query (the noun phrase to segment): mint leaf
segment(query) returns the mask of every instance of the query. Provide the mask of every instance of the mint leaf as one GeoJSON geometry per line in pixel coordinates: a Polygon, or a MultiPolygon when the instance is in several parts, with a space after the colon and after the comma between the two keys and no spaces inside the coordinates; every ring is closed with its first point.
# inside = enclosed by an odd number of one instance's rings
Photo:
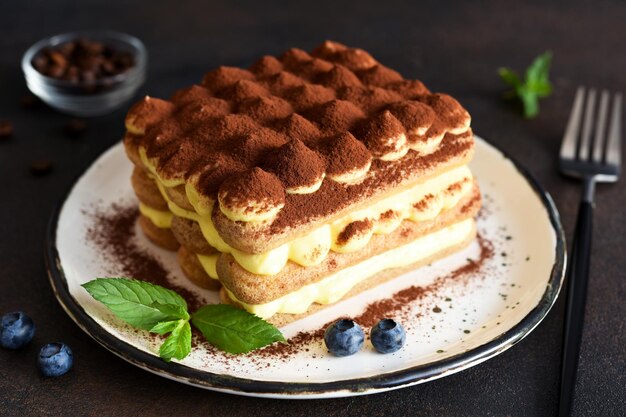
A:
{"type": "Polygon", "coordinates": [[[134,326],[145,330],[149,330],[159,323],[182,318],[177,314],[171,314],[174,309],[169,310],[169,307],[162,307],[166,305],[180,306],[186,310],[187,306],[185,300],[175,292],[146,282],[122,278],[98,278],[82,285],[91,296],[109,308],[117,317],[134,326]]]}
{"type": "Polygon", "coordinates": [[[516,89],[521,83],[521,82],[518,76],[515,72],[508,68],[499,68],[498,72],[500,76],[503,80],[504,81],[512,87],[516,89]]]}
{"type": "Polygon", "coordinates": [[[173,358],[181,360],[189,354],[191,350],[191,328],[187,320],[180,320],[177,325],[161,346],[159,350],[159,354],[161,358],[168,362],[173,358]]]}
{"type": "Polygon", "coordinates": [[[535,86],[540,84],[543,85],[549,85],[548,76],[552,58],[552,53],[548,51],[543,54],[537,57],[529,67],[526,71],[525,78],[526,82],[530,87],[531,89],[535,90],[535,86]]]}
{"type": "Polygon", "coordinates": [[[548,51],[537,57],[527,69],[525,73],[524,83],[520,81],[520,77],[512,70],[508,68],[501,68],[497,71],[503,81],[513,88],[504,95],[509,98],[517,98],[521,100],[525,117],[530,118],[535,117],[539,112],[539,98],[543,98],[549,96],[552,92],[552,86],[549,80],[549,74],[552,58],[552,53],[548,51]]]}
{"type": "Polygon", "coordinates": [[[278,329],[257,316],[229,305],[218,304],[203,306],[191,316],[192,324],[201,331],[208,342],[222,350],[231,353],[245,353],[278,341],[285,341],[284,337],[278,329]]]}
{"type": "Polygon", "coordinates": [[[187,311],[186,307],[180,305],[170,304],[162,304],[156,303],[152,305],[159,310],[159,311],[171,317],[172,317],[184,320],[189,320],[190,317],[187,311]]]}
{"type": "Polygon", "coordinates": [[[171,321],[161,322],[157,324],[149,330],[152,333],[156,333],[160,335],[164,335],[173,331],[178,325],[180,321],[181,320],[175,320],[171,321]]]}
{"type": "Polygon", "coordinates": [[[538,98],[535,93],[526,89],[521,89],[518,93],[519,97],[523,104],[524,116],[527,118],[533,118],[538,114],[539,110],[538,98]]]}

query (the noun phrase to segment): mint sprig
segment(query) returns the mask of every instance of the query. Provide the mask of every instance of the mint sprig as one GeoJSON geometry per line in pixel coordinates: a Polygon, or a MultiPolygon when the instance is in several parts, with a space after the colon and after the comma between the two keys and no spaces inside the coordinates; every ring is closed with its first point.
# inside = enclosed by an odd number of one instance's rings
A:
{"type": "Polygon", "coordinates": [[[549,80],[549,72],[552,59],[552,53],[548,51],[537,57],[527,69],[525,75],[523,83],[517,73],[509,68],[500,68],[498,72],[503,81],[510,85],[513,89],[506,93],[505,97],[512,98],[518,97],[523,105],[524,115],[527,118],[534,118],[539,112],[539,99],[544,98],[550,95],[552,91],[552,86],[549,80]]]}
{"type": "Polygon", "coordinates": [[[177,293],[163,287],[142,281],[124,278],[98,278],[82,285],[92,297],[109,308],[115,316],[135,327],[161,335],[169,335],[160,347],[159,354],[162,359],[169,361],[173,358],[181,360],[191,352],[191,323],[200,330],[208,342],[222,350],[231,353],[245,353],[278,341],[285,341],[281,332],[275,327],[255,315],[228,305],[206,305],[190,316],[185,300],[177,293]]]}

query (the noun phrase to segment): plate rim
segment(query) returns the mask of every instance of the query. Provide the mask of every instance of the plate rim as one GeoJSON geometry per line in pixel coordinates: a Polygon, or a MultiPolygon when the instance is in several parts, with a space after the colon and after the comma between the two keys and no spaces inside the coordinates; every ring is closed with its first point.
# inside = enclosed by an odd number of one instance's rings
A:
{"type": "Polygon", "coordinates": [[[65,311],[80,329],[106,349],[128,362],[157,375],[202,388],[242,395],[281,398],[317,398],[362,395],[410,386],[446,376],[479,364],[505,351],[526,337],[547,315],[556,301],[563,283],[567,256],[564,232],[558,211],[550,194],[545,190],[528,170],[507,153],[478,135],[474,135],[475,139],[480,140],[509,160],[529,185],[547,211],[550,224],[556,235],[555,256],[546,289],[538,303],[523,319],[511,328],[488,342],[473,349],[440,360],[374,376],[325,382],[289,382],[258,380],[233,376],[195,369],[180,363],[163,361],[159,358],[117,338],[102,327],[89,315],[70,293],[56,245],[57,225],[63,206],[78,182],[95,163],[118,146],[120,142],[114,144],[101,154],[82,172],[74,179],[52,211],[46,230],[44,254],[46,270],[54,295],[65,311]]]}

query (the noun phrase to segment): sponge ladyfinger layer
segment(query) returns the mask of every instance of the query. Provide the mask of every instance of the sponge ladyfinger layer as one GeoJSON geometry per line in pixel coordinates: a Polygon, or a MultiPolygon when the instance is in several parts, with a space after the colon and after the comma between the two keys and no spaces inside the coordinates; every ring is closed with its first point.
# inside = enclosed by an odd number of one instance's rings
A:
{"type": "Polygon", "coordinates": [[[162,228],[158,227],[147,217],[141,214],[138,221],[140,227],[144,233],[152,242],[161,247],[173,251],[178,249],[180,245],[172,232],[169,228],[162,228]]]}
{"type": "MultiPolygon", "coordinates": [[[[367,290],[375,287],[381,284],[419,267],[429,264],[452,254],[464,248],[472,242],[476,236],[475,227],[473,233],[469,234],[465,240],[460,243],[446,248],[428,257],[422,259],[412,264],[402,267],[386,269],[375,274],[354,286],[340,301],[345,300],[367,290]]],[[[264,320],[278,327],[281,327],[317,312],[333,304],[324,304],[314,303],[309,306],[306,312],[297,314],[278,313],[264,320]]],[[[220,301],[225,304],[229,304],[234,305],[240,308],[244,308],[241,304],[231,298],[224,287],[220,291],[220,301]]]]}
{"type": "Polygon", "coordinates": [[[329,274],[360,262],[385,251],[405,244],[449,225],[475,216],[480,208],[480,196],[478,187],[474,186],[473,192],[468,195],[458,202],[456,206],[442,213],[433,220],[421,222],[403,221],[398,229],[387,235],[374,235],[364,248],[355,252],[347,253],[330,252],[321,264],[315,266],[303,267],[290,261],[277,275],[256,275],[245,270],[228,254],[221,254],[217,264],[217,272],[223,285],[239,300],[248,304],[263,304],[274,300],[297,289],[325,278],[329,274]]]}

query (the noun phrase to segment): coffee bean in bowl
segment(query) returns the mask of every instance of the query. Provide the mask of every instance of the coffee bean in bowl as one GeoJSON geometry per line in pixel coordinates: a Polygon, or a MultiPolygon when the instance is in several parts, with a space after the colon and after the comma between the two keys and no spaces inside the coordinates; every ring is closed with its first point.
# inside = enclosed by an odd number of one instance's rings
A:
{"type": "Polygon", "coordinates": [[[147,53],[141,41],[129,35],[110,31],[102,32],[75,32],[55,36],[41,40],[28,49],[22,59],[22,68],[30,91],[50,106],[64,113],[84,117],[105,114],[121,106],[132,98],[145,79],[147,60],[147,53]]]}

